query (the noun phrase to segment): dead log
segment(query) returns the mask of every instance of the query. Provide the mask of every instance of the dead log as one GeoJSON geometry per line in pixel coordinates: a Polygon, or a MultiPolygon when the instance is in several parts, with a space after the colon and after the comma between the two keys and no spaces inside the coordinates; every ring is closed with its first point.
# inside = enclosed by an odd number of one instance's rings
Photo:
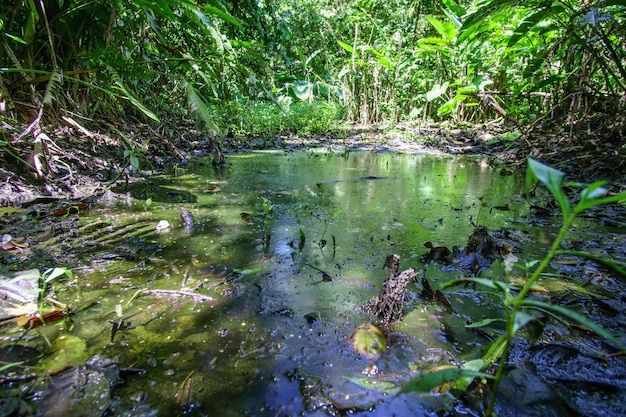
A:
{"type": "Polygon", "coordinates": [[[372,315],[375,320],[386,326],[395,320],[399,320],[402,315],[402,307],[406,290],[409,282],[415,278],[417,274],[415,270],[411,268],[398,274],[399,267],[400,255],[393,254],[387,257],[384,266],[389,269],[389,275],[385,280],[379,294],[369,300],[363,305],[363,309],[372,315]]]}

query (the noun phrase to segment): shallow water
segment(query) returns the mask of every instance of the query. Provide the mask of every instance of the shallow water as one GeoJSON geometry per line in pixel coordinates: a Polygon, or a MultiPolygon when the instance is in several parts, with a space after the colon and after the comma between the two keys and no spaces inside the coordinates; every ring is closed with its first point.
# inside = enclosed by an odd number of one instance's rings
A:
{"type": "MultiPolygon", "coordinates": [[[[229,165],[218,169],[198,162],[173,176],[153,178],[148,185],[130,186],[131,203],[117,202],[117,209],[97,207],[79,221],[86,226],[102,220],[113,227],[145,223],[151,231],[159,220],[171,224],[159,234],[152,233],[76,253],[76,262],[85,265],[90,258],[99,257],[100,261],[75,269],[76,286],[57,290],[61,301],[77,306],[71,335],[84,349],[79,358],[97,354],[117,359],[122,366],[145,369],[145,375],[129,377],[127,384],[115,389],[115,415],[173,415],[212,416],[330,414],[425,416],[459,407],[452,396],[442,394],[393,396],[394,391],[369,390],[345,378],[371,378],[399,385],[420,372],[477,358],[489,341],[490,336],[465,329],[467,318],[501,317],[501,306],[493,299],[463,288],[447,292],[456,313],[420,299],[420,282],[409,284],[403,319],[388,335],[388,348],[377,358],[366,358],[354,352],[348,340],[355,329],[370,318],[359,307],[378,292],[387,272],[382,268],[387,254],[401,255],[401,270],[411,267],[423,273],[434,288],[464,273],[422,260],[427,240],[451,247],[464,246],[477,225],[518,230],[531,245],[515,250],[528,261],[549,246],[559,219],[548,220],[540,227],[530,227],[521,219],[530,209],[523,196],[524,177],[503,174],[481,159],[369,153],[293,153],[271,152],[229,156],[229,165]],[[195,222],[193,230],[186,230],[180,218],[181,210],[191,211],[195,222]],[[110,321],[122,319],[125,325],[112,338],[110,321]],[[191,298],[192,292],[212,298],[204,301],[191,298]],[[328,282],[315,267],[332,276],[328,282]]],[[[497,276],[504,272],[500,261],[480,276],[497,276]]]]}

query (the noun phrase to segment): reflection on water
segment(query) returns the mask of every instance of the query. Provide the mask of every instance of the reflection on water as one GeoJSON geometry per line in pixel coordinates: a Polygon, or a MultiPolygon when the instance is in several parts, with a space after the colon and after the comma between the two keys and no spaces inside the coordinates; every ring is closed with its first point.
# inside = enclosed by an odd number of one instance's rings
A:
{"type": "MultiPolygon", "coordinates": [[[[418,372],[476,357],[488,338],[465,330],[465,319],[498,316],[497,304],[462,289],[449,296],[459,312],[454,315],[420,299],[421,285],[410,283],[404,321],[388,334],[389,348],[376,360],[361,357],[349,348],[349,337],[357,326],[369,320],[359,307],[378,291],[386,273],[382,268],[386,256],[394,252],[401,256],[401,269],[412,267],[424,272],[435,288],[461,272],[440,270],[440,266],[422,263],[423,243],[430,240],[449,247],[464,245],[477,224],[493,230],[508,227],[529,209],[521,197],[523,178],[514,175],[504,176],[481,160],[413,155],[371,154],[261,153],[229,157],[227,166],[218,170],[199,163],[181,176],[154,180],[151,185],[131,190],[135,198],[152,204],[140,204],[135,213],[96,211],[83,221],[137,217],[169,221],[170,230],[151,239],[152,248],[132,258],[105,264],[100,271],[76,272],[83,285],[80,295],[71,293],[69,302],[94,298],[100,302],[76,315],[74,334],[87,340],[90,353],[117,358],[123,366],[147,369],[146,375],[131,378],[125,386],[116,390],[118,415],[160,410],[159,415],[178,415],[184,410],[194,416],[287,415],[345,413],[368,415],[429,415],[453,407],[451,396],[395,396],[366,389],[345,378],[370,375],[400,383],[418,372]],[[213,302],[197,302],[189,297],[151,290],[198,292],[215,298],[213,302]],[[120,315],[131,324],[111,338],[109,321],[120,315]],[[192,231],[185,230],[179,216],[183,209],[192,213],[196,225],[192,231]],[[333,278],[325,281],[319,268],[333,278]]],[[[497,265],[484,276],[501,273],[497,265]]]]}

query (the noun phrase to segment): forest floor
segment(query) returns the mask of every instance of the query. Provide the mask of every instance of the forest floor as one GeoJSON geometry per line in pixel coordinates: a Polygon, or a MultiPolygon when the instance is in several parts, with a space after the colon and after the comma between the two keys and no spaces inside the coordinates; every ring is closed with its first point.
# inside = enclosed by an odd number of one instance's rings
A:
{"type": "MultiPolygon", "coordinates": [[[[192,122],[176,129],[158,130],[138,123],[119,126],[102,125],[89,129],[68,125],[46,130],[36,155],[31,140],[9,141],[10,145],[0,157],[0,206],[16,206],[63,200],[77,201],[103,192],[119,181],[137,180],[154,172],[162,172],[175,166],[182,166],[194,158],[210,156],[212,151],[211,141],[194,133],[192,122]],[[135,172],[129,168],[133,156],[141,171],[135,172]],[[119,130],[125,135],[120,139],[119,130]]],[[[267,149],[277,149],[289,152],[320,148],[329,149],[335,152],[375,152],[432,153],[454,155],[475,155],[487,157],[494,164],[510,165],[511,170],[524,171],[527,157],[535,158],[565,172],[569,181],[589,182],[601,179],[609,181],[608,187],[611,192],[626,191],[626,143],[621,132],[559,129],[523,129],[513,126],[494,126],[490,128],[450,129],[436,127],[422,128],[406,125],[398,125],[392,130],[375,127],[354,127],[349,130],[308,136],[283,135],[270,138],[238,138],[228,137],[221,141],[224,155],[267,149]]],[[[5,125],[5,130],[17,136],[21,129],[5,125]]]]}

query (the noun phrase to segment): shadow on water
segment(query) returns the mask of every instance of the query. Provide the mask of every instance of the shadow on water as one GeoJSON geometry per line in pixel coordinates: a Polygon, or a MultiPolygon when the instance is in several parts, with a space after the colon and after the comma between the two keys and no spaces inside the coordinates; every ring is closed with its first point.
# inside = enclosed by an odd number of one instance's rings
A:
{"type": "MultiPolygon", "coordinates": [[[[394,389],[367,389],[348,378],[371,378],[398,386],[419,373],[478,357],[494,335],[467,330],[466,320],[502,316],[498,302],[463,288],[447,294],[456,311],[453,315],[440,306],[423,300],[419,281],[409,284],[403,318],[388,334],[388,348],[376,358],[359,355],[350,346],[350,336],[359,325],[370,320],[360,306],[377,293],[387,273],[382,268],[388,254],[400,254],[402,270],[411,267],[423,273],[435,288],[464,273],[423,260],[425,241],[448,246],[463,246],[478,224],[493,230],[518,230],[530,244],[516,249],[529,259],[549,245],[558,225],[557,217],[540,229],[529,227],[523,218],[530,208],[523,198],[523,177],[503,174],[480,159],[361,153],[344,154],[304,153],[264,153],[230,156],[229,165],[218,171],[202,163],[176,176],[151,179],[149,183],[127,189],[135,199],[132,208],[99,208],[80,219],[86,225],[102,222],[118,225],[140,221],[165,224],[160,233],[137,239],[133,256],[119,256],[119,245],[134,246],[127,242],[88,247],[82,262],[117,248],[118,253],[76,269],[76,287],[60,291],[61,301],[78,306],[74,315],[75,328],[66,334],[82,347],[75,361],[58,362],[71,365],[94,354],[116,359],[121,365],[146,370],[144,375],[128,377],[127,383],[115,389],[112,404],[115,415],[171,415],[210,416],[364,415],[372,416],[459,415],[467,412],[456,398],[444,394],[395,396],[394,389]],[[193,226],[182,224],[181,211],[192,213],[193,226]]],[[[480,275],[486,277],[502,274],[503,266],[498,262],[480,275]]],[[[54,339],[62,336],[51,334],[54,352],[61,345],[54,339]]],[[[43,364],[54,368],[53,352],[43,364]]]]}

